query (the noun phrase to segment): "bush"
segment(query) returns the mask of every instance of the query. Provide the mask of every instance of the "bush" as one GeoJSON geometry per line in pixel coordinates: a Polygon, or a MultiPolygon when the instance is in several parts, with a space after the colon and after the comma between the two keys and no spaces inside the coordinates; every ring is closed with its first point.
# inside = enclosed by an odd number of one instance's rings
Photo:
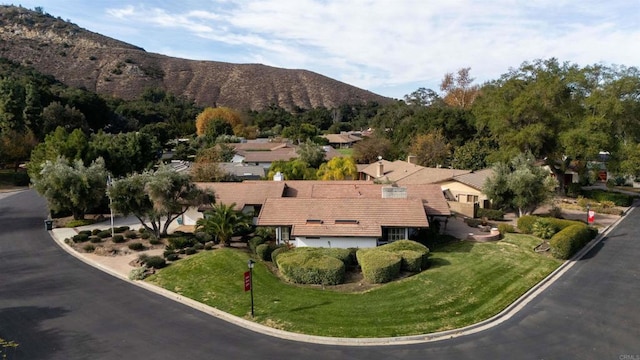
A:
{"type": "Polygon", "coordinates": [[[532,231],[533,235],[546,240],[550,239],[554,234],[558,232],[558,230],[548,219],[544,218],[540,218],[533,224],[532,231]]]}
{"type": "Polygon", "coordinates": [[[97,229],[93,229],[91,233],[93,234],[91,235],[96,235],[102,231],[103,230],[97,229]]]}
{"type": "Polygon", "coordinates": [[[140,238],[143,239],[148,239],[153,235],[148,232],[143,232],[139,234],[140,238]]]}
{"type": "Polygon", "coordinates": [[[424,253],[418,251],[408,250],[400,250],[397,254],[401,256],[401,271],[414,272],[416,273],[421,271],[426,268],[427,262],[425,261],[427,258],[424,253]]]}
{"type": "Polygon", "coordinates": [[[463,221],[470,227],[474,227],[474,228],[479,226],[482,224],[482,220],[478,219],[467,218],[463,221]]]}
{"type": "Polygon", "coordinates": [[[111,237],[112,234],[110,230],[101,230],[103,231],[99,231],[96,235],[97,236],[104,239],[105,238],[111,237]]]}
{"type": "Polygon", "coordinates": [[[212,250],[214,246],[213,245],[211,242],[209,242],[204,245],[204,250],[212,250]]]}
{"type": "Polygon", "coordinates": [[[256,253],[257,249],[257,247],[265,242],[264,238],[257,236],[250,238],[248,242],[249,249],[250,249],[252,253],[256,253]]]}
{"type": "Polygon", "coordinates": [[[554,235],[549,242],[551,253],[556,258],[565,260],[568,259],[577,252],[593,238],[597,235],[597,231],[591,229],[587,226],[583,224],[575,224],[564,229],[554,235]]]}
{"type": "Polygon", "coordinates": [[[148,267],[156,269],[160,269],[166,267],[166,262],[164,258],[159,256],[149,256],[144,259],[144,264],[148,267]]]}
{"type": "Polygon", "coordinates": [[[134,239],[138,238],[138,233],[135,231],[130,230],[126,230],[125,232],[124,230],[124,236],[128,239],[134,239]]]}
{"type": "Polygon", "coordinates": [[[213,240],[213,236],[212,235],[202,231],[198,231],[200,232],[196,232],[195,235],[196,239],[201,243],[204,244],[213,240]]]}
{"type": "Polygon", "coordinates": [[[285,245],[277,245],[275,249],[271,252],[271,260],[274,264],[275,263],[277,262],[277,258],[279,255],[280,254],[284,252],[289,251],[289,248],[285,245]]]}
{"type": "Polygon", "coordinates": [[[488,209],[482,208],[478,208],[477,211],[476,216],[479,218],[487,218],[487,219],[496,221],[505,219],[504,218],[504,211],[500,210],[488,209]]]}
{"type": "Polygon", "coordinates": [[[132,280],[142,280],[146,277],[147,273],[147,269],[144,267],[137,267],[139,268],[132,269],[129,274],[129,279],[132,280]]]}
{"type": "Polygon", "coordinates": [[[78,234],[86,234],[88,236],[92,235],[92,234],[91,230],[81,230],[83,231],[79,231],[78,234]]]}
{"type": "Polygon", "coordinates": [[[162,241],[154,236],[149,239],[149,244],[154,245],[158,245],[162,244],[162,241]]]}
{"type": "Polygon", "coordinates": [[[197,253],[198,252],[196,248],[194,247],[188,247],[190,248],[186,248],[184,253],[186,254],[184,255],[192,255],[197,253]]]}
{"type": "Polygon", "coordinates": [[[168,249],[163,252],[163,257],[167,258],[167,257],[171,255],[176,254],[174,250],[170,250],[168,249]]]}
{"type": "Polygon", "coordinates": [[[116,243],[121,243],[125,242],[125,239],[123,235],[121,234],[116,234],[112,239],[113,242],[116,243]]]}
{"type": "Polygon", "coordinates": [[[169,261],[176,261],[180,259],[179,254],[172,253],[167,256],[166,255],[166,260],[169,261]]]}
{"type": "Polygon", "coordinates": [[[274,246],[268,243],[264,243],[259,245],[256,247],[256,254],[258,258],[264,261],[271,261],[271,255],[272,251],[276,248],[274,246]]]}
{"type": "Polygon", "coordinates": [[[510,224],[499,224],[498,226],[498,230],[499,230],[501,234],[512,233],[516,232],[515,231],[515,228],[510,224]]]}
{"type": "Polygon", "coordinates": [[[580,183],[572,183],[567,186],[567,188],[566,195],[569,197],[575,198],[579,196],[581,192],[582,187],[580,183]]]}
{"type": "Polygon", "coordinates": [[[128,245],[128,248],[135,251],[140,251],[145,249],[144,245],[142,243],[138,242],[133,242],[128,245]]]}
{"type": "Polygon", "coordinates": [[[590,199],[600,202],[608,201],[612,201],[616,206],[627,207],[631,206],[635,198],[634,196],[612,191],[607,191],[594,189],[592,190],[586,190],[582,191],[582,195],[590,199]]]}
{"type": "MultiPolygon", "coordinates": [[[[424,245],[413,241],[407,240],[400,240],[379,247],[374,249],[374,251],[386,251],[396,253],[402,257],[403,265],[402,269],[407,271],[414,272],[418,272],[428,267],[428,257],[430,250],[424,245]],[[408,261],[414,261],[411,259],[405,259],[403,255],[407,251],[416,252],[421,255],[421,264],[418,266],[412,266],[413,269],[420,268],[420,269],[418,271],[405,269],[406,263],[408,261]]],[[[412,257],[415,255],[407,255],[412,257]]]]}
{"type": "Polygon", "coordinates": [[[556,228],[556,231],[559,231],[569,226],[577,224],[584,224],[579,221],[560,219],[545,217],[546,218],[530,215],[526,215],[519,218],[517,224],[518,229],[523,233],[528,234],[532,234],[534,225],[539,219],[543,219],[556,228]]]}
{"type": "Polygon", "coordinates": [[[183,249],[194,246],[197,242],[195,238],[191,238],[182,236],[178,237],[172,237],[168,239],[169,244],[168,247],[172,249],[183,249]]]}
{"type": "Polygon", "coordinates": [[[333,257],[326,255],[319,251],[298,251],[305,248],[299,248],[293,250],[282,252],[277,255],[277,265],[283,276],[291,282],[303,284],[311,284],[334,285],[343,283],[345,279],[345,266],[343,262],[333,257]]]}
{"type": "Polygon", "coordinates": [[[401,267],[402,259],[398,254],[386,251],[379,251],[376,249],[369,249],[366,251],[359,250],[357,254],[364,278],[366,280],[371,283],[385,283],[394,280],[399,276],[401,267]]]}
{"type": "Polygon", "coordinates": [[[88,240],[89,240],[89,235],[82,233],[80,234],[74,235],[72,238],[73,242],[78,243],[84,242],[88,240]]]}
{"type": "Polygon", "coordinates": [[[122,226],[114,228],[114,233],[122,233],[130,229],[130,227],[128,226],[122,226]]]}
{"type": "Polygon", "coordinates": [[[96,247],[92,244],[86,244],[83,248],[84,251],[88,253],[94,252],[95,248],[96,247]]]}
{"type": "Polygon", "coordinates": [[[98,243],[102,242],[103,239],[97,236],[92,236],[88,238],[91,243],[98,243]]]}

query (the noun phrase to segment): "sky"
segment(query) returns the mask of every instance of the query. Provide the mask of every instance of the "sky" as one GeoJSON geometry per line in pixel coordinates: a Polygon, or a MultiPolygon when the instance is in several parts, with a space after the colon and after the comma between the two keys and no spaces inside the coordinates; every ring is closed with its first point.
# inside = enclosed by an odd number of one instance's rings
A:
{"type": "Polygon", "coordinates": [[[51,15],[70,21],[84,28],[143,48],[149,52],[196,60],[208,60],[235,63],[257,63],[289,69],[306,69],[381,95],[399,99],[421,87],[439,91],[439,85],[445,74],[468,67],[477,84],[496,79],[527,61],[554,58],[583,66],[594,64],[640,66],[640,0],[634,0],[443,0],[183,0],[179,1],[117,0],[19,0],[18,5],[32,9],[38,6],[51,15]]]}

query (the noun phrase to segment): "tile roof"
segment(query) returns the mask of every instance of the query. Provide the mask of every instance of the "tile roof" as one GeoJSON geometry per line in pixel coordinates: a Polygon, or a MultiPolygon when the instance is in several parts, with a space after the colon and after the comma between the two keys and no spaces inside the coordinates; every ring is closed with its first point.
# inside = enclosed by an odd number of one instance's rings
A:
{"type": "Polygon", "coordinates": [[[220,203],[229,204],[236,203],[236,210],[241,210],[247,205],[262,205],[267,198],[281,198],[284,192],[284,183],[271,181],[255,181],[249,186],[244,182],[216,182],[196,183],[197,186],[204,189],[212,189],[215,193],[216,202],[220,203]]]}
{"type": "Polygon", "coordinates": [[[242,163],[218,163],[219,168],[229,174],[234,175],[238,177],[253,176],[262,178],[266,176],[265,169],[264,167],[255,165],[250,165],[242,163]]]}
{"type": "Polygon", "coordinates": [[[397,184],[401,185],[412,184],[431,184],[451,179],[457,176],[470,173],[470,170],[464,170],[444,168],[433,168],[423,167],[423,168],[397,181],[397,184]]]}
{"type": "Polygon", "coordinates": [[[331,144],[349,144],[363,140],[362,139],[362,138],[349,133],[341,133],[339,134],[330,134],[322,135],[321,137],[325,138],[331,144]]]}
{"type": "Polygon", "coordinates": [[[487,178],[491,177],[494,173],[494,170],[490,168],[480,170],[452,177],[454,180],[474,188],[480,190],[484,187],[484,184],[487,178]]]}
{"type": "Polygon", "coordinates": [[[312,200],[301,198],[271,198],[266,200],[258,219],[258,225],[267,226],[292,226],[292,235],[297,236],[367,236],[378,237],[382,236],[382,227],[412,227],[425,228],[429,226],[427,218],[421,201],[416,199],[380,199],[360,198],[347,201],[343,199],[316,199],[312,200]]]}

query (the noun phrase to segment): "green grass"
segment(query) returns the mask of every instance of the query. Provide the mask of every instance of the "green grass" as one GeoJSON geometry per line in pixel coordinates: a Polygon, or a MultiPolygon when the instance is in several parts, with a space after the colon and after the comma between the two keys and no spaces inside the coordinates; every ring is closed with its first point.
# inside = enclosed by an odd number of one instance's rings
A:
{"type": "Polygon", "coordinates": [[[338,152],[344,156],[352,156],[353,152],[353,148],[339,148],[341,149],[336,149],[338,152]]]}
{"type": "MultiPolygon", "coordinates": [[[[383,337],[421,334],[463,327],[491,317],[503,309],[560,265],[561,261],[537,254],[531,250],[540,242],[536,237],[508,233],[505,240],[489,243],[456,242],[442,246],[432,251],[430,268],[417,275],[361,292],[341,292],[326,288],[286,284],[274,275],[264,263],[257,263],[254,271],[255,321],[284,330],[315,335],[345,337],[383,337]]],[[[149,277],[147,281],[240,317],[250,318],[250,294],[243,291],[243,274],[247,269],[248,253],[231,249],[223,249],[210,252],[204,252],[170,266],[149,277]]]]}

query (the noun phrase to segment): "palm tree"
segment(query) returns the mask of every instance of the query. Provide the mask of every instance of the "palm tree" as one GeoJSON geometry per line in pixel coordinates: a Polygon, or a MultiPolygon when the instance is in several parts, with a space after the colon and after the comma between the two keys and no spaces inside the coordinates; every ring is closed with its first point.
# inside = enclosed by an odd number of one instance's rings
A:
{"type": "Polygon", "coordinates": [[[212,210],[205,212],[204,218],[197,220],[196,225],[196,230],[200,230],[212,235],[224,246],[228,246],[233,235],[240,230],[251,225],[251,218],[240,211],[234,209],[235,207],[235,203],[229,205],[218,203],[214,205],[212,210]]]}

